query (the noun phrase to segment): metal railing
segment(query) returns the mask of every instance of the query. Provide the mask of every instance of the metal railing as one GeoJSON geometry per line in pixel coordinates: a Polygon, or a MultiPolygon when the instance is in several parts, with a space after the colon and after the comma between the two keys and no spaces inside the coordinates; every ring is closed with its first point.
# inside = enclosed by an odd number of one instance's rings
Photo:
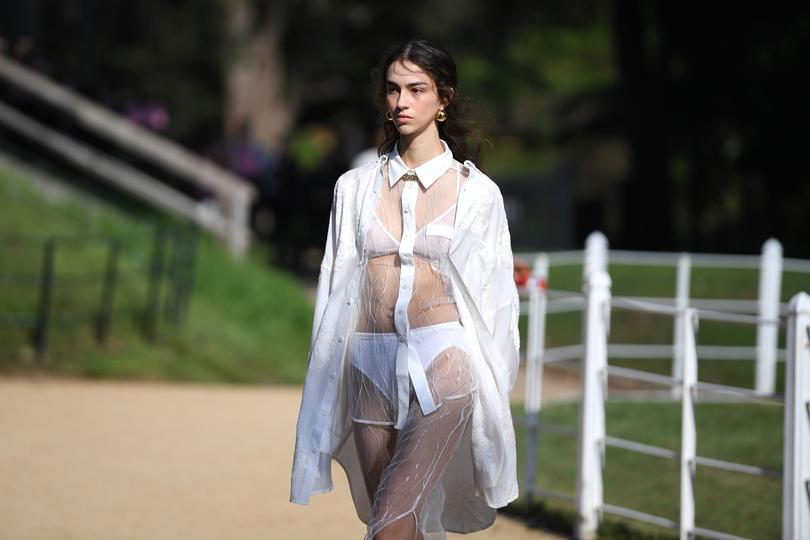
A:
{"type": "MultiPolygon", "coordinates": [[[[149,245],[148,253],[133,257],[132,248],[122,237],[99,235],[60,235],[40,236],[0,235],[0,252],[5,260],[21,259],[20,251],[39,251],[38,268],[22,271],[0,269],[0,293],[6,299],[33,293],[35,300],[28,309],[0,312],[0,328],[24,332],[37,360],[42,365],[46,356],[52,330],[56,328],[91,327],[95,342],[103,346],[108,340],[116,316],[129,311],[139,322],[143,338],[154,342],[159,321],[163,320],[175,326],[181,325],[187,312],[192,289],[198,237],[197,228],[170,229],[158,226],[148,240],[141,240],[149,245]],[[57,263],[58,255],[69,258],[71,253],[90,246],[104,252],[99,267],[78,272],[63,272],[57,263]],[[57,291],[97,286],[98,297],[82,296],[84,305],[65,310],[55,306],[54,299],[57,291]],[[143,295],[135,302],[122,307],[120,290],[125,279],[136,280],[143,285],[143,295]],[[129,256],[126,270],[122,258],[129,256]]],[[[9,353],[4,348],[0,341],[0,354],[9,353]]]]}
{"type": "Polygon", "coordinates": [[[249,221],[250,207],[256,196],[256,189],[246,180],[191,152],[174,142],[135,124],[130,121],[0,54],[0,80],[8,83],[43,102],[91,133],[171,173],[213,193],[215,204],[196,201],[145,173],[90,146],[67,136],[7,105],[0,103],[0,125],[49,150],[77,167],[103,179],[120,189],[152,205],[185,218],[222,238],[234,254],[245,255],[251,241],[249,221]]]}

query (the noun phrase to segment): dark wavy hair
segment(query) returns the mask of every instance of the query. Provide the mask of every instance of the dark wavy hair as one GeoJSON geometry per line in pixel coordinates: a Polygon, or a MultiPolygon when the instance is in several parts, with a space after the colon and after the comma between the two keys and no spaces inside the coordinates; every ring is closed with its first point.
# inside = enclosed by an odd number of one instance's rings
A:
{"type": "Polygon", "coordinates": [[[383,139],[378,148],[378,154],[382,155],[391,151],[399,138],[399,134],[393,122],[387,121],[385,117],[386,107],[386,79],[389,66],[397,61],[409,60],[430,75],[436,86],[439,97],[448,99],[448,104],[444,109],[448,118],[443,122],[438,122],[439,135],[448,145],[456,160],[463,162],[468,159],[474,162],[478,159],[481,147],[481,139],[479,134],[468,126],[466,116],[468,108],[466,101],[459,95],[455,62],[446,50],[428,40],[409,40],[393,46],[385,52],[376,68],[372,71],[377,105],[381,113],[381,124],[384,130],[383,139]],[[475,147],[471,147],[469,139],[473,140],[475,147]]]}

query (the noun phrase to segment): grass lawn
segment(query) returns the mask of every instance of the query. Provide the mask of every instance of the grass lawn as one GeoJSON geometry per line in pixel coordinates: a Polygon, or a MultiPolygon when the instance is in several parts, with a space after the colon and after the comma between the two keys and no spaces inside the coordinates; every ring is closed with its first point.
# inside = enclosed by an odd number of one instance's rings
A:
{"type": "Polygon", "coordinates": [[[54,259],[55,278],[52,300],[54,315],[50,326],[45,369],[49,372],[96,377],[247,383],[302,383],[311,329],[312,307],[304,287],[288,273],[268,267],[262,260],[258,250],[242,261],[235,261],[213,238],[203,235],[199,242],[193,277],[194,286],[186,322],[179,330],[164,323],[159,325],[157,343],[149,344],[142,337],[152,239],[156,225],[179,226],[176,222],[131,202],[123,207],[92,199],[78,202],[75,194],[67,197],[47,197],[19,175],[0,168],[0,370],[7,373],[40,369],[34,365],[31,338],[31,319],[37,311],[44,238],[52,235],[93,236],[77,243],[58,243],[54,259]],[[123,241],[110,337],[106,347],[95,346],[93,321],[99,305],[108,244],[102,238],[110,235],[123,241]]]}
{"type": "MultiPolygon", "coordinates": [[[[767,539],[781,537],[781,479],[751,476],[698,466],[695,481],[696,525],[748,538],[767,539]]],[[[696,411],[697,455],[782,470],[783,407],[766,404],[736,404],[698,403],[696,411]]],[[[664,517],[679,522],[679,464],[673,461],[607,446],[604,475],[604,502],[664,517]]],[[[662,403],[608,402],[606,408],[606,434],[676,451],[680,451],[680,403],[662,403]]],[[[540,433],[537,464],[539,487],[575,496],[577,451],[577,439],[549,433],[540,433]]],[[[678,538],[667,529],[606,515],[600,538],[678,538]]],[[[542,499],[533,509],[534,520],[567,534],[572,531],[574,520],[574,505],[550,499],[542,499]]],[[[545,407],[541,412],[541,421],[577,428],[578,404],[558,404],[545,407]]],[[[523,412],[517,407],[513,410],[518,444],[518,475],[523,480],[522,456],[525,446],[525,432],[522,424],[523,412]]],[[[523,512],[525,502],[522,497],[510,505],[510,512],[523,512]]]]}

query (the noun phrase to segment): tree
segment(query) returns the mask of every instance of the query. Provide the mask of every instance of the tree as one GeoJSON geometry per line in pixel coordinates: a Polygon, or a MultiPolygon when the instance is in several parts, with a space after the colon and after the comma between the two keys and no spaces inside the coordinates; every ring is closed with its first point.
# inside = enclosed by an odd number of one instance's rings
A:
{"type": "Polygon", "coordinates": [[[281,151],[294,121],[300,104],[300,99],[287,88],[288,76],[281,47],[283,29],[288,22],[289,10],[287,3],[273,0],[225,0],[228,32],[230,45],[228,61],[226,67],[226,92],[224,108],[224,128],[226,136],[245,131],[253,139],[275,152],[281,151]]]}

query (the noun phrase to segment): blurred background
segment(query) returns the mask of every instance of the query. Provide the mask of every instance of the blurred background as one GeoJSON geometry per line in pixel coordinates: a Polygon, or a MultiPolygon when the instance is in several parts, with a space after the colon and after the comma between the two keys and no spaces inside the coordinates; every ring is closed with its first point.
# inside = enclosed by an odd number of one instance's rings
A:
{"type": "MultiPolygon", "coordinates": [[[[485,140],[478,164],[497,182],[504,196],[515,253],[580,249],[591,231],[604,232],[612,249],[757,255],[768,238],[778,238],[786,257],[810,259],[806,235],[810,203],[807,59],[810,55],[810,6],[622,0],[517,1],[451,0],[399,3],[320,0],[141,0],[0,0],[0,372],[7,375],[40,373],[88,378],[244,383],[302,383],[310,339],[313,289],[320,265],[334,181],[377,143],[382,116],[375,106],[370,74],[385,47],[409,37],[428,38],[448,49],[458,65],[460,95],[469,100],[474,124],[485,140]]],[[[756,298],[756,271],[695,272],[694,295],[756,298]]],[[[627,270],[614,274],[616,293],[673,295],[676,274],[671,270],[627,270]]],[[[619,334],[629,340],[672,339],[669,321],[659,331],[632,318],[619,334]]],[[[750,384],[753,366],[744,362],[708,370],[718,379],[750,384]]],[[[576,340],[581,328],[578,316],[548,328],[550,345],[576,340]]],[[[755,339],[752,331],[703,331],[709,341],[750,345],[755,339]]],[[[785,273],[781,297],[810,288],[806,273],[785,273]]],[[[553,283],[580,290],[580,267],[551,273],[553,283]]],[[[765,539],[779,526],[777,516],[758,529],[765,539]]]]}
{"type": "Polygon", "coordinates": [[[400,11],[378,2],[206,0],[196,2],[50,1],[2,1],[0,20],[4,53],[54,80],[238,173],[258,188],[251,226],[261,242],[274,246],[272,262],[301,272],[313,272],[324,233],[330,187],[356,154],[372,145],[381,116],[374,107],[369,72],[386,46],[405,37],[420,36],[437,41],[450,51],[458,63],[461,93],[472,101],[475,122],[491,144],[484,147],[480,163],[499,183],[509,202],[515,247],[557,249],[579,246],[591,230],[602,229],[616,248],[637,249],[757,252],[766,237],[775,235],[794,256],[809,255],[802,227],[810,194],[806,161],[807,82],[802,67],[809,48],[807,8],[764,10],[722,2],[710,4],[587,0],[566,2],[413,2],[400,11]]]}

